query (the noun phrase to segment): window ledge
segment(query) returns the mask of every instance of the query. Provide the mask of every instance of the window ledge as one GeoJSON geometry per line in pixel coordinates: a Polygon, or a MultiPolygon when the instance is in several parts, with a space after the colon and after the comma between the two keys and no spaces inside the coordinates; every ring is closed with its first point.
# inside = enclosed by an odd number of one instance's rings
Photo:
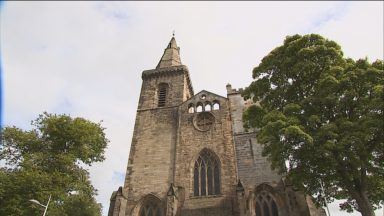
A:
{"type": "Polygon", "coordinates": [[[199,199],[210,198],[214,198],[223,197],[223,194],[216,194],[218,195],[213,195],[199,196],[191,196],[188,198],[193,199],[199,199]]]}

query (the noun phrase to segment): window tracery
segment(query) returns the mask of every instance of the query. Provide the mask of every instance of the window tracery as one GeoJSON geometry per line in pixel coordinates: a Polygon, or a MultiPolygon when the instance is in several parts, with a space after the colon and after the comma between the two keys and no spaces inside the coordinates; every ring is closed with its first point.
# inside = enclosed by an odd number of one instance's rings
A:
{"type": "Polygon", "coordinates": [[[154,200],[150,199],[150,200],[145,201],[144,205],[141,208],[139,215],[142,216],[163,216],[160,206],[159,207],[159,202],[157,202],[154,200]]]}
{"type": "Polygon", "coordinates": [[[211,151],[207,149],[203,149],[200,154],[194,165],[194,176],[193,180],[194,184],[194,196],[200,196],[215,195],[220,194],[220,164],[218,159],[216,155],[211,151]]]}
{"type": "Polygon", "coordinates": [[[262,191],[257,197],[255,201],[256,201],[255,206],[255,210],[256,216],[278,216],[278,209],[276,203],[272,197],[268,192],[264,191],[262,191]]]}

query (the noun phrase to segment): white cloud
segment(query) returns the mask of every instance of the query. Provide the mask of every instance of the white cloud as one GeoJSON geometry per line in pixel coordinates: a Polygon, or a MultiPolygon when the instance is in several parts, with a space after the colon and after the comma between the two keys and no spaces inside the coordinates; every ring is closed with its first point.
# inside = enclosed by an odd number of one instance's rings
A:
{"type": "Polygon", "coordinates": [[[373,2],[369,3],[361,2],[351,2],[344,16],[328,20],[328,21],[314,30],[320,34],[325,36],[339,43],[343,49],[345,56],[356,59],[368,57],[371,62],[377,59],[383,59],[383,46],[384,48],[383,39],[384,38],[383,31],[384,22],[383,11],[383,2],[373,2]]]}
{"type": "MultiPolygon", "coordinates": [[[[27,128],[30,121],[43,111],[59,113],[63,112],[97,121],[103,120],[107,135],[111,142],[106,152],[107,160],[90,168],[92,182],[99,191],[98,201],[103,203],[105,214],[108,209],[111,192],[123,184],[120,174],[125,173],[141,83],[141,71],[155,67],[171,36],[172,30],[176,31],[177,42],[181,49],[182,62],[189,67],[195,92],[205,89],[225,96],[225,86],[229,81],[235,88],[244,87],[251,82],[251,71],[269,51],[282,44],[286,35],[313,33],[320,33],[338,42],[343,48],[346,55],[355,58],[368,56],[370,60],[383,57],[383,2],[192,2],[6,2],[1,9],[1,50],[3,67],[5,123],[27,128]]],[[[333,208],[334,215],[347,215],[333,208]]]]}

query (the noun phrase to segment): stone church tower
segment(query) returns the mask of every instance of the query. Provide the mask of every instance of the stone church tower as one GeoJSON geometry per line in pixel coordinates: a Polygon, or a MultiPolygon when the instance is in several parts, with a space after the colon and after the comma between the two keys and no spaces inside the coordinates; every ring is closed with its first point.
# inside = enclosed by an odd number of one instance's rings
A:
{"type": "Polygon", "coordinates": [[[108,216],[247,216],[296,216],[325,215],[324,212],[314,208],[310,198],[297,191],[277,173],[270,169],[270,163],[261,155],[262,147],[256,142],[256,132],[244,131],[241,114],[250,103],[243,100],[240,90],[233,89],[228,83],[227,88],[227,98],[204,90],[194,94],[188,68],[180,62],[180,50],[173,36],[155,69],[143,71],[142,76],[143,80],[124,185],[112,194],[108,216]]]}

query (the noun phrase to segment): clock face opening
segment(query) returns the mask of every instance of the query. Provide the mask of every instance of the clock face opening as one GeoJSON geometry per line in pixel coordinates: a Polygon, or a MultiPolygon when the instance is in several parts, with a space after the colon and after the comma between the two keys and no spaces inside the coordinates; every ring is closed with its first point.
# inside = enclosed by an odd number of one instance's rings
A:
{"type": "Polygon", "coordinates": [[[215,121],[215,117],[209,112],[204,112],[197,114],[194,118],[193,123],[195,128],[200,131],[207,131],[211,129],[215,121]]]}

